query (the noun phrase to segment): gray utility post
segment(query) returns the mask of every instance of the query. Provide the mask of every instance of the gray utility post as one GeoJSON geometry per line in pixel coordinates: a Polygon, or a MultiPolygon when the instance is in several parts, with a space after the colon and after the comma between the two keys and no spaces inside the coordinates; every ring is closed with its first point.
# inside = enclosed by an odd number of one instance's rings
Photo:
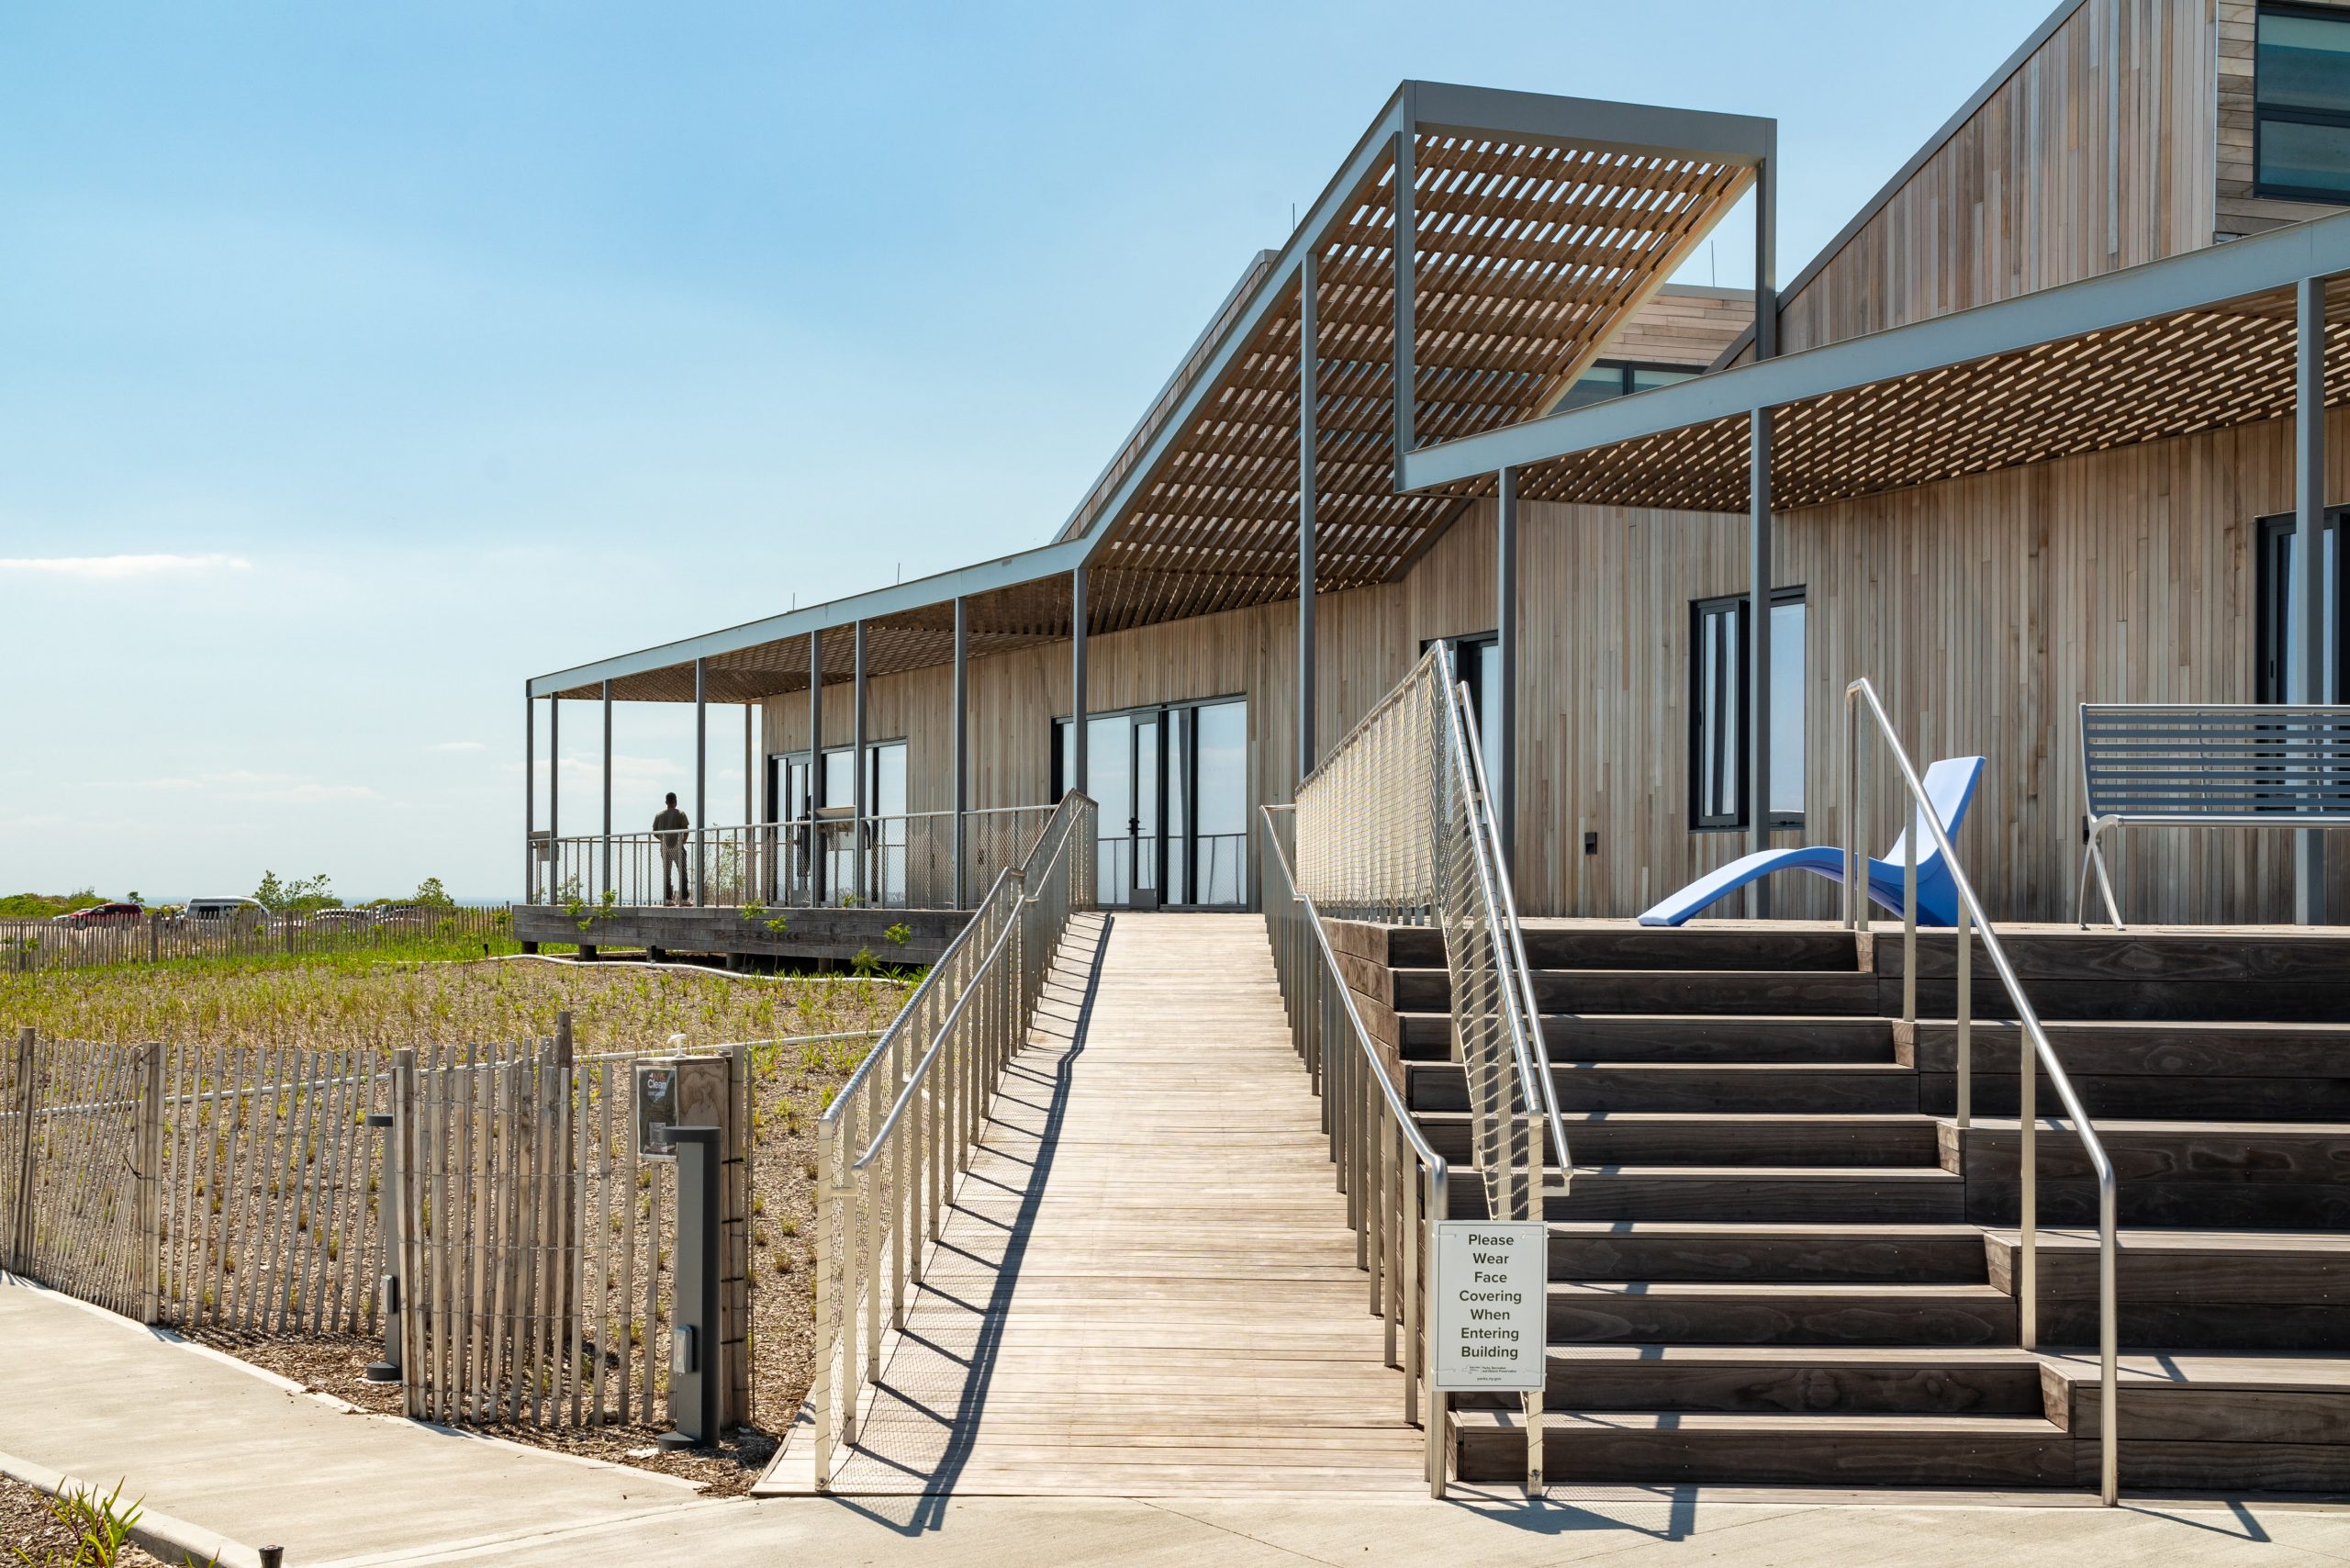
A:
{"type": "Polygon", "coordinates": [[[726,1378],[722,1350],[720,1278],[723,1256],[721,1236],[722,1130],[714,1126],[677,1126],[671,1131],[677,1162],[677,1209],[668,1412],[674,1429],[657,1439],[664,1450],[712,1445],[720,1438],[720,1403],[726,1378]]]}
{"type": "MultiPolygon", "coordinates": [[[[1769,847],[1770,691],[1770,613],[1772,591],[1772,462],[1773,425],[1771,409],[1756,409],[1750,415],[1749,598],[1746,630],[1747,683],[1747,779],[1744,804],[1749,820],[1749,850],[1760,852],[1769,847]]],[[[1749,914],[1759,920],[1772,913],[1767,881],[1759,879],[1748,886],[1749,914]]]]}

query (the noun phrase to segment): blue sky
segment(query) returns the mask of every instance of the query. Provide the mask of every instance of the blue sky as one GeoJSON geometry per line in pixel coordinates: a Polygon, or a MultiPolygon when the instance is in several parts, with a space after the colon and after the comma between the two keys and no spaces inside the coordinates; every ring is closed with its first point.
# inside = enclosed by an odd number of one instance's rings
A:
{"type": "MultiPolygon", "coordinates": [[[[520,686],[526,676],[1046,540],[1256,250],[1277,243],[1403,76],[1776,115],[1781,123],[1783,272],[1797,268],[2045,15],[2044,0],[1937,8],[1852,4],[1366,4],[649,6],[473,4],[11,6],[0,14],[0,632],[16,649],[0,755],[0,887],[176,895],[248,890],[264,870],[330,874],[346,897],[404,890],[428,874],[477,897],[514,890],[521,822],[520,686]]],[[[647,814],[691,765],[684,715],[643,708],[620,716],[622,815],[647,814]]],[[[1743,216],[1723,230],[1718,281],[1746,282],[1743,216]]],[[[587,710],[564,749],[567,778],[593,773],[587,710]]],[[[740,755],[739,721],[713,725],[713,756],[740,755]]],[[[739,814],[740,766],[712,784],[739,814]]]]}

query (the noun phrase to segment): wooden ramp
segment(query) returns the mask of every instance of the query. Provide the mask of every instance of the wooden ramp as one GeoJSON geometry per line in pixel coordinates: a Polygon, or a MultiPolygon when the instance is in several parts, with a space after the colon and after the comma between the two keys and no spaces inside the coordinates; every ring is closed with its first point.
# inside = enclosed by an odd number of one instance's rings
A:
{"type": "MultiPolygon", "coordinates": [[[[1028,1047],[1012,1065],[904,1331],[883,1341],[883,1377],[860,1417],[859,1444],[835,1470],[836,1493],[1152,1495],[1354,1490],[1410,1494],[1422,1487],[1422,1434],[1405,1422],[1403,1375],[1388,1368],[1306,1078],[1292,1051],[1260,919],[1244,914],[1124,913],[1079,917],[1028,1047]]],[[[810,1433],[801,1425],[758,1490],[767,1495],[811,1489],[810,1433]]]]}

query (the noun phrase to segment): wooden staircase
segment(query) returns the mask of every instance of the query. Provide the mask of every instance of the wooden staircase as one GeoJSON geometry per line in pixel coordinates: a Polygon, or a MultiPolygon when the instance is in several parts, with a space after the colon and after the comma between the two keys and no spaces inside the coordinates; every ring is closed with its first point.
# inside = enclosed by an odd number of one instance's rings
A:
{"type": "MultiPolygon", "coordinates": [[[[2041,1148],[2042,1353],[2021,1349],[2015,1291],[2017,1032],[1993,1023],[1975,1030],[1974,1127],[1954,1126],[1954,1030],[1947,1022],[1900,1025],[1900,945],[1821,926],[1726,924],[1656,931],[1618,924],[1529,923],[1525,936],[1575,1167],[1569,1194],[1550,1200],[1546,1462],[1553,1482],[2036,1488],[2093,1484],[2097,1462],[2096,1359],[2046,1350],[2095,1343],[2094,1191],[2071,1133],[2043,1122],[2041,1148]]],[[[2350,937],[2300,934],[2081,934],[2068,929],[2002,933],[2121,1171],[2123,1484],[2143,1488],[2350,1489],[2350,937]]],[[[1395,1057],[1416,1117],[1437,1149],[1465,1167],[1472,1148],[1462,1068],[1452,1060],[1443,950],[1432,930],[1350,924],[1335,935],[1367,1023],[1395,1057]]],[[[1502,1482],[1522,1473],[1526,1439],[1516,1403],[1460,1398],[1451,1418],[1457,1475],[1502,1482]]],[[[1954,949],[1949,936],[1920,940],[1919,1014],[1951,1017],[1954,949]]],[[[1481,1182],[1452,1182],[1457,1218],[1482,1214],[1481,1182]]],[[[2004,995],[1978,982],[1976,1017],[1999,1019],[2004,995]]]]}

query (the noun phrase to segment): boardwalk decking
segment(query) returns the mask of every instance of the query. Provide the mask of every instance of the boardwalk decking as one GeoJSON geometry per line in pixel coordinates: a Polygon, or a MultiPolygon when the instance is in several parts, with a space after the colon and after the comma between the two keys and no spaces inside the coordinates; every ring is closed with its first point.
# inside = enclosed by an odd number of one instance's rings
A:
{"type": "MultiPolygon", "coordinates": [[[[1125,914],[1080,916],[1027,1050],[1014,1060],[904,1332],[885,1340],[882,1381],[862,1417],[859,1445],[835,1473],[836,1492],[1147,1495],[1359,1490],[1408,1494],[1421,1486],[1422,1435],[1405,1423],[1402,1374],[1388,1368],[1306,1080],[1292,1050],[1260,920],[1248,914],[1125,914]]],[[[806,1428],[794,1433],[761,1491],[806,1491],[811,1474],[806,1428]]]]}

